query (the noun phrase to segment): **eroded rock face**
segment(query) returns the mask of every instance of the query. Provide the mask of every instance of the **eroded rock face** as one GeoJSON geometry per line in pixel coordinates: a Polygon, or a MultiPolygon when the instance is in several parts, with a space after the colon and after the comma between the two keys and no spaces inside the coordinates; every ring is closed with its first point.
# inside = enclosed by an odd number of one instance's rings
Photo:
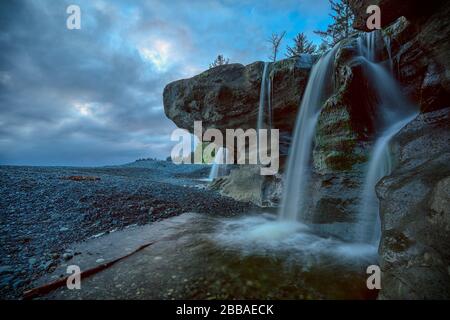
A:
{"type": "MultiPolygon", "coordinates": [[[[259,105],[262,75],[264,66],[264,62],[256,62],[246,66],[239,64],[232,64],[215,67],[189,79],[185,79],[173,82],[167,85],[163,93],[165,114],[179,127],[193,132],[194,121],[203,121],[203,129],[216,128],[221,130],[242,128],[243,129],[256,128],[259,105]]],[[[306,55],[302,57],[287,59],[270,64],[269,69],[269,74],[272,81],[272,91],[273,127],[286,132],[292,132],[294,126],[296,113],[305,88],[310,70],[315,60],[314,56],[306,55]]]]}
{"type": "MultiPolygon", "coordinates": [[[[194,121],[203,121],[203,130],[214,128],[221,130],[225,136],[225,129],[256,129],[264,62],[256,62],[249,65],[232,64],[216,67],[206,71],[192,78],[176,81],[167,85],[164,91],[164,106],[166,115],[179,127],[193,132],[194,121]]],[[[304,55],[299,57],[282,60],[269,65],[268,74],[271,84],[273,128],[279,129],[280,144],[279,149],[280,173],[282,173],[286,160],[300,102],[307,83],[308,77],[312,66],[316,60],[318,56],[304,55]]],[[[259,167],[248,165],[232,170],[230,175],[218,179],[211,187],[226,195],[242,201],[250,201],[261,206],[274,206],[280,201],[281,191],[281,176],[261,176],[259,167]]]]}
{"type": "Polygon", "coordinates": [[[385,299],[450,299],[450,158],[450,107],[438,111],[422,114],[418,118],[401,130],[392,143],[393,152],[398,160],[397,166],[390,176],[384,178],[377,186],[377,191],[380,201],[382,225],[382,240],[379,248],[382,272],[382,288],[380,298],[385,299]]]}
{"type": "Polygon", "coordinates": [[[348,240],[353,240],[354,235],[350,232],[359,208],[361,188],[364,182],[365,166],[370,153],[377,122],[375,106],[376,102],[372,87],[367,78],[367,73],[361,59],[354,59],[360,55],[358,48],[358,37],[354,36],[342,42],[336,54],[334,66],[334,92],[325,103],[320,113],[316,130],[313,154],[313,174],[310,192],[311,196],[306,219],[313,223],[318,224],[319,229],[339,236],[348,240]]]}
{"type": "Polygon", "coordinates": [[[366,9],[369,4],[379,4],[381,11],[383,32],[386,37],[390,39],[394,64],[393,69],[405,92],[413,102],[420,106],[423,113],[446,107],[450,97],[450,43],[448,39],[450,35],[450,7],[445,1],[435,0],[426,1],[414,0],[355,0],[350,2],[356,17],[355,28],[366,31],[365,22],[367,18],[366,9]]]}
{"type": "Polygon", "coordinates": [[[395,299],[450,298],[450,235],[448,203],[449,199],[450,151],[449,113],[450,95],[450,44],[448,40],[450,33],[450,7],[445,1],[387,0],[365,1],[356,0],[350,2],[356,15],[355,28],[367,31],[365,24],[367,16],[365,10],[370,3],[381,6],[383,33],[390,40],[393,69],[406,94],[420,109],[422,114],[395,137],[392,147],[398,162],[394,171],[379,183],[377,190],[380,199],[382,224],[382,235],[380,247],[380,260],[383,272],[381,299],[395,299]]]}

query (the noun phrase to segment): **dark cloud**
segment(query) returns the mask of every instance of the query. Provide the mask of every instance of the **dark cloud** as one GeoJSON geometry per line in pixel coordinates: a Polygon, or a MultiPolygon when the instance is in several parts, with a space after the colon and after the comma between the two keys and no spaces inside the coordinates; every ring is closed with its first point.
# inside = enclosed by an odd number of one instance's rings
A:
{"type": "Polygon", "coordinates": [[[22,164],[91,165],[121,163],[148,156],[164,158],[171,153],[170,133],[176,127],[164,114],[162,104],[162,90],[168,82],[192,75],[206,68],[217,53],[224,53],[234,62],[248,63],[266,58],[264,38],[271,32],[290,27],[292,34],[312,24],[297,18],[300,9],[323,10],[324,1],[180,1],[102,1],[2,0],[0,7],[0,163],[22,164]],[[69,4],[79,4],[82,11],[82,30],[68,30],[66,26],[66,9],[69,4]]]}

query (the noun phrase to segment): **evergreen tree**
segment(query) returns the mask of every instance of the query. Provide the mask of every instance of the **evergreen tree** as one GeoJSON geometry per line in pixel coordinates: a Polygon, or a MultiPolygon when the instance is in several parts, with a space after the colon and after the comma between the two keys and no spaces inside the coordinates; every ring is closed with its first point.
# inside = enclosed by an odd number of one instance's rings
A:
{"type": "Polygon", "coordinates": [[[351,33],[354,32],[353,26],[354,17],[353,13],[349,4],[350,0],[329,0],[331,7],[332,12],[330,15],[332,19],[332,23],[327,27],[327,30],[323,31],[313,31],[317,34],[322,37],[324,41],[326,41],[328,45],[332,46],[334,45],[343,39],[348,38],[351,33]]]}
{"type": "Polygon", "coordinates": [[[225,65],[229,63],[229,59],[225,59],[223,55],[221,54],[219,54],[212,64],[209,65],[209,67],[210,69],[218,66],[225,65]]]}
{"type": "Polygon", "coordinates": [[[293,47],[287,46],[287,52],[286,56],[289,57],[293,57],[298,56],[301,54],[313,54],[316,50],[316,46],[310,41],[309,41],[304,33],[300,33],[293,39],[294,41],[294,45],[293,47]]]}

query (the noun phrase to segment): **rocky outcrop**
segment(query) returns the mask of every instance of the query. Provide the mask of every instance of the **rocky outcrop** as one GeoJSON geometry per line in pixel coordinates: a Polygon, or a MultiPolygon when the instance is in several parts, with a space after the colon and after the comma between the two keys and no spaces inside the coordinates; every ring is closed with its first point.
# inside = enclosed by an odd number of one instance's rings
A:
{"type": "Polygon", "coordinates": [[[405,93],[419,106],[424,113],[448,106],[446,102],[450,101],[450,44],[448,40],[450,33],[450,7],[445,1],[435,0],[426,1],[414,0],[362,0],[353,0],[351,3],[356,16],[355,27],[361,30],[365,30],[365,22],[367,18],[366,9],[369,4],[377,4],[381,7],[383,32],[390,40],[394,64],[393,68],[396,73],[396,77],[404,87],[405,93]]]}
{"type": "Polygon", "coordinates": [[[356,36],[343,42],[336,54],[334,75],[335,83],[334,93],[325,103],[320,114],[316,131],[315,146],[313,154],[315,170],[319,173],[327,173],[347,171],[353,171],[356,165],[367,162],[367,142],[371,140],[375,131],[376,110],[374,109],[375,101],[370,84],[367,80],[362,61],[353,59],[359,55],[356,36]]]}
{"type": "Polygon", "coordinates": [[[382,234],[380,249],[380,261],[383,273],[380,298],[385,299],[446,299],[450,298],[450,225],[449,199],[450,117],[450,44],[448,40],[450,33],[450,6],[442,1],[395,0],[359,1],[350,1],[356,15],[355,28],[367,31],[365,24],[367,16],[365,10],[369,4],[377,4],[381,7],[383,32],[386,38],[390,40],[393,69],[407,96],[420,107],[421,114],[395,137],[392,146],[397,163],[395,170],[381,181],[377,188],[381,208],[382,234]]]}
{"type": "Polygon", "coordinates": [[[382,224],[382,239],[379,250],[382,272],[382,288],[379,298],[386,299],[450,299],[450,133],[450,107],[438,111],[422,114],[399,133],[392,143],[393,152],[398,160],[397,166],[390,176],[384,178],[377,186],[377,191],[380,201],[382,224]]]}
{"type": "Polygon", "coordinates": [[[264,176],[260,175],[260,170],[259,166],[243,165],[231,171],[229,175],[215,179],[210,186],[211,189],[218,190],[221,194],[229,196],[240,201],[249,201],[262,207],[272,207],[278,205],[282,195],[282,178],[280,174],[272,176],[264,176]]]}
{"type": "Polygon", "coordinates": [[[335,87],[331,96],[324,104],[318,119],[313,152],[313,165],[314,173],[311,185],[308,214],[305,218],[311,222],[317,224],[319,229],[350,240],[355,236],[349,232],[359,208],[361,188],[364,180],[365,167],[373,141],[377,120],[376,99],[373,93],[373,87],[368,80],[364,64],[361,59],[354,59],[360,55],[358,48],[358,37],[355,35],[341,43],[336,53],[333,76],[335,87]]]}
{"type": "MultiPolygon", "coordinates": [[[[383,275],[380,299],[450,298],[450,214],[449,210],[450,160],[450,107],[450,7],[445,2],[434,0],[426,2],[418,0],[349,0],[356,15],[355,27],[366,32],[366,7],[371,4],[379,5],[382,12],[382,37],[387,46],[377,54],[376,60],[390,65],[405,94],[420,110],[419,116],[396,136],[392,144],[395,165],[391,175],[382,179],[377,188],[381,206],[382,234],[379,252],[383,275]]],[[[332,96],[325,101],[318,120],[313,153],[313,172],[310,185],[310,194],[306,219],[316,224],[320,230],[351,239],[350,230],[360,203],[361,186],[374,136],[379,130],[380,116],[375,108],[377,104],[370,81],[365,74],[364,66],[358,58],[357,34],[343,41],[336,53],[333,78],[335,85],[332,96]]],[[[263,63],[258,62],[247,66],[234,64],[211,69],[195,77],[169,84],[164,91],[165,112],[178,126],[192,131],[193,120],[203,120],[204,128],[256,128],[263,63]]],[[[284,146],[282,156],[286,156],[298,111],[298,107],[315,57],[304,57],[296,59],[286,59],[270,65],[269,70],[273,85],[273,105],[274,127],[281,129],[284,146]]],[[[262,205],[276,205],[281,197],[282,180],[280,175],[268,178],[259,176],[257,167],[241,166],[231,171],[230,175],[216,180],[211,186],[228,196],[262,205]]]]}
{"type": "MultiPolygon", "coordinates": [[[[179,127],[193,132],[194,121],[203,121],[203,129],[216,128],[221,130],[242,128],[243,129],[256,128],[264,62],[256,62],[246,66],[239,64],[231,64],[215,67],[189,79],[185,79],[173,82],[166,86],[163,93],[164,109],[167,116],[179,127]]],[[[314,56],[305,55],[301,57],[282,60],[269,65],[269,75],[272,80],[272,95],[273,127],[290,133],[293,129],[296,118],[291,116],[296,114],[298,106],[305,88],[310,70],[315,60],[314,56]]]]}
{"type": "MultiPolygon", "coordinates": [[[[256,62],[246,66],[239,64],[232,64],[220,66],[210,69],[192,78],[176,81],[167,85],[163,93],[165,113],[178,127],[186,129],[193,133],[194,121],[203,121],[203,130],[214,128],[221,130],[225,136],[225,129],[256,129],[264,62],[256,62]]],[[[271,84],[271,102],[273,122],[273,128],[280,129],[280,167],[284,166],[294,128],[299,105],[307,82],[310,70],[317,57],[310,55],[304,55],[299,57],[282,60],[269,65],[268,74],[271,84]]],[[[250,201],[261,206],[274,206],[280,201],[281,191],[281,176],[261,176],[258,166],[247,165],[232,169],[230,175],[218,179],[210,186],[223,194],[242,201],[250,201]]]]}
{"type": "Polygon", "coordinates": [[[417,0],[348,0],[351,6],[355,15],[354,28],[360,30],[368,32],[372,30],[367,29],[366,23],[371,13],[367,13],[367,8],[371,5],[376,5],[380,7],[381,11],[381,26],[382,28],[386,27],[395,21],[400,17],[404,17],[411,21],[425,19],[434,12],[436,12],[437,8],[445,2],[440,0],[431,0],[427,1],[417,0]]]}

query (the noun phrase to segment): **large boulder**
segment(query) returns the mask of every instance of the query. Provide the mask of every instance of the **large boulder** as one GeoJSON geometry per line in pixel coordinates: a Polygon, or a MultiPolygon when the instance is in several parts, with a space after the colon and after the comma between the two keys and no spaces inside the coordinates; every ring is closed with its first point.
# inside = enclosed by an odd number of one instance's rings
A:
{"type": "Polygon", "coordinates": [[[398,162],[395,170],[378,184],[377,191],[380,200],[382,227],[382,239],[379,250],[382,272],[382,289],[379,298],[386,299],[450,299],[450,130],[450,108],[440,110],[420,115],[397,135],[392,142],[392,148],[398,162]]]}
{"type": "MultiPolygon", "coordinates": [[[[231,64],[215,67],[189,79],[185,79],[173,82],[166,86],[163,93],[164,109],[167,116],[179,127],[193,132],[194,121],[203,121],[203,129],[216,128],[221,130],[242,128],[243,129],[256,128],[259,105],[262,77],[264,66],[264,62],[256,62],[246,66],[239,64],[231,64]]],[[[294,126],[297,110],[306,85],[310,70],[315,60],[314,56],[305,55],[301,57],[282,60],[269,65],[269,74],[272,84],[272,91],[273,127],[281,131],[292,132],[294,126]]]]}
{"type": "Polygon", "coordinates": [[[211,189],[219,191],[222,194],[233,198],[240,201],[249,201],[261,207],[273,207],[279,204],[282,194],[282,178],[280,174],[278,174],[271,176],[264,176],[260,175],[260,168],[256,165],[243,165],[232,169],[229,175],[215,179],[210,186],[211,189]]]}

